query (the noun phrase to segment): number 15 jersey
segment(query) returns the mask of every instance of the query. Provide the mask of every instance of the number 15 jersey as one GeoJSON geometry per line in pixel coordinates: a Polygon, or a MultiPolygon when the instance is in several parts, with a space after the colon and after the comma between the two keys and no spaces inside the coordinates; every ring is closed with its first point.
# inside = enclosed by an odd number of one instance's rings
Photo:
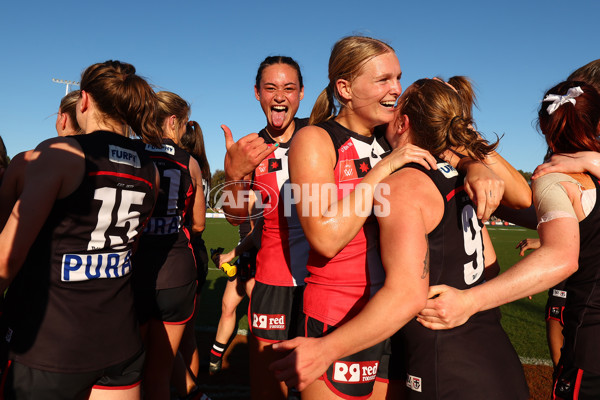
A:
{"type": "Polygon", "coordinates": [[[29,367],[48,371],[65,373],[94,371],[126,360],[141,350],[141,343],[133,308],[133,295],[130,283],[132,267],[130,260],[133,245],[150,215],[155,202],[156,167],[135,141],[111,132],[95,132],[90,134],[72,137],[81,147],[85,155],[85,174],[79,187],[67,197],[56,200],[48,217],[30,250],[27,259],[8,290],[5,312],[9,329],[6,339],[10,342],[11,358],[29,367]]]}

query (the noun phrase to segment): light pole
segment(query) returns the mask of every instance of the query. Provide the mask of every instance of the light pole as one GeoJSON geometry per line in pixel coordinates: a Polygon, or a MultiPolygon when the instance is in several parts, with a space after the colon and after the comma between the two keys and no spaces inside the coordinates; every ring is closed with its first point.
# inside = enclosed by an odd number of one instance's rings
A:
{"type": "Polygon", "coordinates": [[[56,83],[59,83],[66,84],[66,90],[65,94],[66,96],[69,92],[69,86],[71,85],[75,85],[79,86],[80,82],[65,80],[60,79],[52,78],[52,81],[56,83]]]}

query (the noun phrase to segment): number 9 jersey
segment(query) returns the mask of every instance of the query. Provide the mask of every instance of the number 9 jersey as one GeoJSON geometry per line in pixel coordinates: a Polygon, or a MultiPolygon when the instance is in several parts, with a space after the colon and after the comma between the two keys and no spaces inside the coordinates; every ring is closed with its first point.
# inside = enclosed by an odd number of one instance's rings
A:
{"type": "Polygon", "coordinates": [[[5,314],[8,324],[6,340],[10,342],[12,358],[29,367],[55,372],[69,373],[94,371],[126,360],[141,350],[141,343],[133,308],[133,296],[130,279],[133,266],[130,261],[133,246],[150,215],[156,199],[156,168],[138,142],[110,132],[99,131],[87,135],[73,136],[85,154],[85,172],[80,186],[67,197],[56,200],[21,269],[8,289],[5,314]]]}
{"type": "MultiPolygon", "coordinates": [[[[392,343],[401,343],[407,356],[406,383],[408,389],[408,399],[422,399],[503,400],[507,399],[518,400],[528,399],[528,388],[520,361],[508,337],[500,324],[500,312],[497,308],[474,314],[464,325],[452,329],[436,331],[427,329],[414,319],[392,337],[392,343]]],[[[409,166],[426,173],[436,185],[444,201],[444,214],[438,226],[428,234],[430,266],[429,285],[443,284],[464,290],[484,282],[484,267],[482,224],[477,218],[473,204],[464,190],[463,178],[453,167],[437,158],[438,170],[425,170],[422,166],[414,164],[409,166]]]]}

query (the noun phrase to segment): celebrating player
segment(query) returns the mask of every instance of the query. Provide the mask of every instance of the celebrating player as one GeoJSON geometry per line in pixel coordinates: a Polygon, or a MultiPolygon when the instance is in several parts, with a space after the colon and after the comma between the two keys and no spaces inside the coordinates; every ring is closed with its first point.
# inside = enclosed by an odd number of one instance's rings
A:
{"type": "Polygon", "coordinates": [[[0,285],[2,292],[10,284],[6,300],[7,335],[12,363],[8,371],[4,393],[6,398],[139,399],[143,362],[143,350],[134,310],[130,278],[133,267],[130,258],[134,244],[151,213],[157,194],[158,175],[155,167],[139,142],[127,137],[128,125],[149,144],[160,145],[161,131],[156,124],[156,96],[146,81],[137,75],[132,65],[115,60],[89,66],[82,74],[80,95],[77,105],[77,120],[85,135],[49,139],[37,146],[27,166],[23,190],[0,236],[0,285]]]}

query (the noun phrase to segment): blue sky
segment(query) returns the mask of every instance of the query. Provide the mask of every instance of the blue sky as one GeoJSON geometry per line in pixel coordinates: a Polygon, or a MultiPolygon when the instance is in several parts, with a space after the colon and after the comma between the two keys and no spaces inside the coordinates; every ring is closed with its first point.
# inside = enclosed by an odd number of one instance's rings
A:
{"type": "Polygon", "coordinates": [[[403,71],[403,88],[421,77],[467,75],[475,82],[480,108],[474,113],[479,130],[488,138],[503,134],[499,152],[518,169],[532,171],[545,154],[545,143],[535,129],[535,118],[543,93],[578,67],[600,57],[600,37],[597,20],[600,15],[600,3],[594,0],[569,2],[550,0],[488,2],[482,1],[312,1],[200,1],[44,1],[34,0],[29,2],[5,2],[0,9],[0,88],[0,134],[5,142],[10,156],[33,147],[45,138],[54,136],[55,113],[66,88],[50,79],[79,80],[81,72],[92,63],[115,59],[129,62],[159,90],[169,90],[178,93],[192,104],[192,119],[197,120],[203,129],[211,170],[222,169],[225,150],[220,124],[230,125],[236,139],[248,133],[259,131],[266,123],[253,91],[253,82],[259,62],[269,55],[289,55],[298,60],[304,76],[305,95],[297,116],[308,116],[318,93],[327,85],[327,62],[332,45],[342,36],[361,34],[385,40],[395,48],[403,71]]]}

